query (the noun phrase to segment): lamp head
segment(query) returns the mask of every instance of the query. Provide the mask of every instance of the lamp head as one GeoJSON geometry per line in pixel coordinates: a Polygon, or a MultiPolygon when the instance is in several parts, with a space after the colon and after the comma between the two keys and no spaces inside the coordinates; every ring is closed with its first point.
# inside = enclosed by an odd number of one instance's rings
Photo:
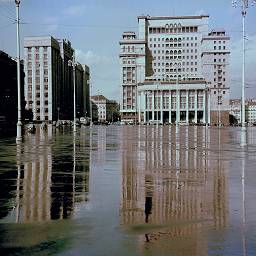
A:
{"type": "Polygon", "coordinates": [[[15,0],[16,5],[19,5],[20,4],[20,0],[15,0]]]}

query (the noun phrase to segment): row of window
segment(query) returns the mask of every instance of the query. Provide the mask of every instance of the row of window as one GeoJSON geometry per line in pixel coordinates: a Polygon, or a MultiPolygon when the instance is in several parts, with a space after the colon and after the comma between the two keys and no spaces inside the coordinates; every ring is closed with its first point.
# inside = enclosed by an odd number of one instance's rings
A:
{"type": "MultiPolygon", "coordinates": [[[[48,69],[44,69],[43,72],[44,75],[48,75],[48,69]]],[[[30,68],[28,71],[28,76],[32,76],[32,71],[30,68]]],[[[36,75],[40,75],[40,69],[36,69],[36,73],[35,71],[36,75]]]]}
{"type": "Polygon", "coordinates": [[[196,26],[180,26],[174,27],[167,25],[165,26],[167,27],[149,27],[148,31],[150,35],[151,34],[156,34],[173,33],[194,33],[198,32],[198,27],[196,26]]]}
{"type": "MultiPolygon", "coordinates": [[[[42,56],[44,60],[47,60],[48,59],[48,55],[47,54],[43,54],[43,56],[42,56]]],[[[39,54],[35,54],[35,60],[39,60],[40,56],[39,54]]],[[[28,56],[28,60],[32,60],[32,54],[28,54],[27,58],[28,56]]]]}
{"type": "Polygon", "coordinates": [[[170,60],[168,59],[196,59],[198,58],[197,55],[189,55],[185,56],[165,56],[167,57],[163,56],[155,56],[154,55],[153,60],[158,61],[156,60],[161,60],[162,58],[162,60],[166,59],[170,60]]]}
{"type": "MultiPolygon", "coordinates": [[[[218,62],[225,62],[227,60],[225,59],[218,59],[218,62]]],[[[217,59],[214,59],[214,62],[217,62],[217,59]]]]}
{"type": "MultiPolygon", "coordinates": [[[[155,66],[162,66],[160,65],[164,66],[165,64],[166,67],[173,66],[175,67],[176,65],[176,63],[162,63],[164,62],[158,63],[154,62],[153,65],[153,66],[157,67],[155,66]]],[[[182,62],[182,64],[183,66],[188,65],[193,65],[191,66],[196,65],[197,65],[197,62],[182,62]]]]}
{"type": "Polygon", "coordinates": [[[137,48],[134,47],[136,46],[126,46],[128,47],[124,46],[122,48],[122,52],[130,52],[128,53],[132,52],[135,53],[135,50],[140,50],[138,51],[143,52],[144,48],[143,47],[137,48]]]}
{"type": "MultiPolygon", "coordinates": [[[[43,47],[43,51],[46,52],[47,52],[48,47],[44,46],[43,47]]],[[[39,47],[35,46],[37,47],[34,47],[35,51],[38,52],[39,52],[39,47]]],[[[28,47],[28,52],[31,53],[32,51],[32,47],[28,47]]]]}
{"type": "MultiPolygon", "coordinates": [[[[28,90],[31,91],[32,91],[32,84],[30,81],[28,84],[28,90]]],[[[41,88],[40,84],[41,83],[36,83],[36,90],[40,90],[40,86],[41,88]]],[[[46,83],[44,83],[44,90],[48,90],[48,84],[46,83]]]]}
{"type": "MultiPolygon", "coordinates": [[[[226,41],[218,41],[219,45],[220,44],[223,42],[224,45],[226,43],[226,41]]],[[[214,44],[217,44],[217,41],[214,41],[214,44]]]]}
{"type": "Polygon", "coordinates": [[[184,50],[184,48],[181,52],[181,50],[152,50],[152,53],[155,54],[175,54],[190,53],[196,53],[199,51],[196,49],[190,49],[184,50]]]}
{"type": "MultiPolygon", "coordinates": [[[[182,43],[178,44],[150,44],[149,47],[151,48],[155,47],[153,48],[157,48],[158,46],[158,48],[163,47],[161,48],[168,47],[166,48],[171,47],[169,48],[178,47],[196,47],[199,45],[196,43],[189,43],[191,44],[187,43],[186,44],[184,43],[180,44],[182,43]]],[[[225,45],[224,48],[225,50],[225,45]]],[[[215,46],[214,49],[216,48],[215,46]]]]}
{"type": "Polygon", "coordinates": [[[136,64],[135,59],[128,59],[124,58],[123,60],[123,64],[135,64],[135,62],[136,64]]]}
{"type": "MultiPolygon", "coordinates": [[[[178,69],[178,72],[196,72],[199,70],[196,68],[181,68],[183,69],[178,69]]],[[[164,69],[166,70],[162,69],[162,72],[165,72],[163,71],[167,72],[171,72],[175,73],[177,72],[176,69],[164,69]]],[[[156,72],[161,72],[161,70],[159,69],[157,70],[154,71],[156,72]]]]}
{"type": "MultiPolygon", "coordinates": [[[[36,98],[40,98],[40,94],[38,91],[36,94],[36,98]]],[[[32,93],[28,93],[28,98],[31,99],[32,97],[32,93]]],[[[48,98],[48,93],[44,93],[44,97],[47,98],[48,98]]]]}
{"type": "MultiPolygon", "coordinates": [[[[214,94],[216,95],[217,93],[218,92],[214,90],[214,94]]],[[[225,94],[227,92],[223,90],[222,93],[225,94]]],[[[220,93],[221,93],[221,92],[220,91],[220,93]]]]}
{"type": "Polygon", "coordinates": [[[226,50],[226,46],[218,46],[218,49],[217,46],[214,46],[214,50],[218,50],[216,49],[221,50],[226,50]]]}
{"type": "MultiPolygon", "coordinates": [[[[37,76],[36,75],[35,82],[39,84],[40,82],[40,78],[41,77],[37,76]]],[[[44,77],[43,80],[45,85],[46,84],[48,83],[48,77],[44,77]]],[[[32,77],[30,76],[28,76],[28,82],[29,84],[32,83],[32,77]]]]}
{"type": "Polygon", "coordinates": [[[169,42],[181,42],[182,40],[184,41],[188,40],[186,41],[190,41],[191,39],[191,41],[199,39],[196,37],[186,37],[180,38],[182,37],[178,38],[167,38],[161,37],[163,38],[150,37],[149,40],[150,42],[154,42],[152,41],[157,42],[158,40],[158,42],[162,41],[169,42]]]}
{"type": "MultiPolygon", "coordinates": [[[[27,65],[28,69],[32,69],[32,64],[31,60],[29,60],[27,65]]],[[[35,63],[35,67],[38,68],[40,68],[40,62],[36,61],[35,63]]],[[[46,69],[48,65],[48,62],[46,61],[44,61],[43,64],[46,69]]]]}

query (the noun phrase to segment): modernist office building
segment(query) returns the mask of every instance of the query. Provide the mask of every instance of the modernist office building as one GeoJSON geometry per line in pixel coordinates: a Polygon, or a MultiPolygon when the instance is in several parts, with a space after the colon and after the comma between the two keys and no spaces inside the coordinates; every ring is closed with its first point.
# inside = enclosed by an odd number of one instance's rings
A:
{"type": "Polygon", "coordinates": [[[215,123],[219,120],[224,124],[228,124],[229,102],[229,42],[229,38],[223,29],[209,31],[208,23],[209,15],[199,16],[161,17],[138,16],[138,36],[133,32],[124,32],[120,42],[121,104],[122,121],[129,121],[171,123],[176,122],[215,123]]]}
{"type": "MultiPolygon", "coordinates": [[[[26,108],[33,111],[33,121],[48,121],[50,122],[59,119],[69,120],[73,118],[73,74],[72,67],[68,64],[72,59],[74,52],[70,42],[66,40],[55,39],[49,35],[45,37],[26,37],[24,43],[24,69],[26,77],[25,78],[25,92],[26,108]]],[[[76,66],[76,84],[77,100],[76,104],[77,114],[83,116],[85,112],[84,94],[89,91],[84,88],[88,86],[88,82],[85,78],[88,76],[84,74],[84,66],[86,69],[86,74],[89,73],[89,68],[78,63],[76,66]]]]}
{"type": "MultiPolygon", "coordinates": [[[[1,80],[0,87],[1,91],[0,96],[0,116],[1,120],[5,120],[9,124],[16,124],[17,120],[17,111],[18,99],[17,94],[18,96],[17,89],[17,63],[15,59],[10,56],[6,53],[0,50],[0,70],[1,80]]],[[[23,62],[21,62],[20,75],[21,73],[21,99],[22,115],[22,119],[26,118],[25,117],[24,112],[25,103],[24,96],[24,81],[23,62]]]]}

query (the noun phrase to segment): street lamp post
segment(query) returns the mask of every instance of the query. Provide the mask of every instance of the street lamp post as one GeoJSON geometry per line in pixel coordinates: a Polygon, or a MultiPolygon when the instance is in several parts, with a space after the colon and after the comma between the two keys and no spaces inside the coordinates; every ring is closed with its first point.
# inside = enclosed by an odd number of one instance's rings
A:
{"type": "Polygon", "coordinates": [[[19,10],[20,0],[15,0],[16,8],[16,20],[17,44],[17,82],[18,100],[18,117],[17,128],[17,132],[16,141],[21,141],[22,139],[22,128],[21,109],[21,92],[20,73],[20,37],[19,24],[20,20],[19,15],[19,10]]]}
{"type": "Polygon", "coordinates": [[[74,108],[73,110],[74,114],[74,118],[73,131],[76,132],[76,69],[75,71],[76,67],[75,56],[75,51],[73,54],[72,60],[69,60],[68,64],[70,65],[68,66],[72,66],[73,72],[73,87],[74,85],[73,94],[74,108]]]}
{"type": "MultiPolygon", "coordinates": [[[[243,40],[243,52],[242,71],[242,79],[241,98],[241,123],[242,127],[245,127],[245,42],[246,38],[245,33],[245,19],[247,12],[248,7],[249,9],[249,0],[241,0],[242,14],[242,22],[243,40]]],[[[239,0],[233,0],[232,2],[232,6],[235,7],[239,6],[238,5],[239,0]]],[[[252,5],[256,4],[256,0],[253,0],[251,1],[252,5]]]]}
{"type": "MultiPolygon", "coordinates": [[[[90,101],[90,126],[92,126],[93,113],[92,108],[92,100],[90,96],[89,95],[90,101]]],[[[90,95],[92,95],[92,85],[89,79],[88,81],[90,88],[90,95]]]]}
{"type": "Polygon", "coordinates": [[[73,94],[74,100],[74,125],[73,129],[74,127],[74,132],[76,132],[76,77],[75,62],[75,52],[73,55],[73,81],[74,91],[73,89],[74,96],[73,94]]]}

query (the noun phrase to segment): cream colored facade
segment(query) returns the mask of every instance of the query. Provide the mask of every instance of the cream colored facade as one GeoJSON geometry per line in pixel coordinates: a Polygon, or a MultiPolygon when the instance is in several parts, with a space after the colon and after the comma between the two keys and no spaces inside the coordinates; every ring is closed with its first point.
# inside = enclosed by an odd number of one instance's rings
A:
{"type": "MultiPolygon", "coordinates": [[[[123,33],[120,43],[120,82],[121,86],[120,95],[122,120],[126,122],[151,123],[177,123],[181,122],[188,123],[215,123],[215,111],[229,112],[229,76],[228,72],[229,50],[228,46],[229,38],[223,30],[214,30],[209,33],[208,21],[210,16],[206,15],[199,16],[181,16],[169,17],[161,16],[157,17],[143,16],[138,16],[138,36],[133,32],[127,32],[123,33]],[[216,96],[216,90],[221,91],[221,95],[216,96]],[[219,48],[219,42],[221,42],[221,48],[219,48]],[[222,69],[221,73],[218,72],[222,69]]],[[[223,118],[223,123],[227,124],[229,122],[223,118]]]]}

